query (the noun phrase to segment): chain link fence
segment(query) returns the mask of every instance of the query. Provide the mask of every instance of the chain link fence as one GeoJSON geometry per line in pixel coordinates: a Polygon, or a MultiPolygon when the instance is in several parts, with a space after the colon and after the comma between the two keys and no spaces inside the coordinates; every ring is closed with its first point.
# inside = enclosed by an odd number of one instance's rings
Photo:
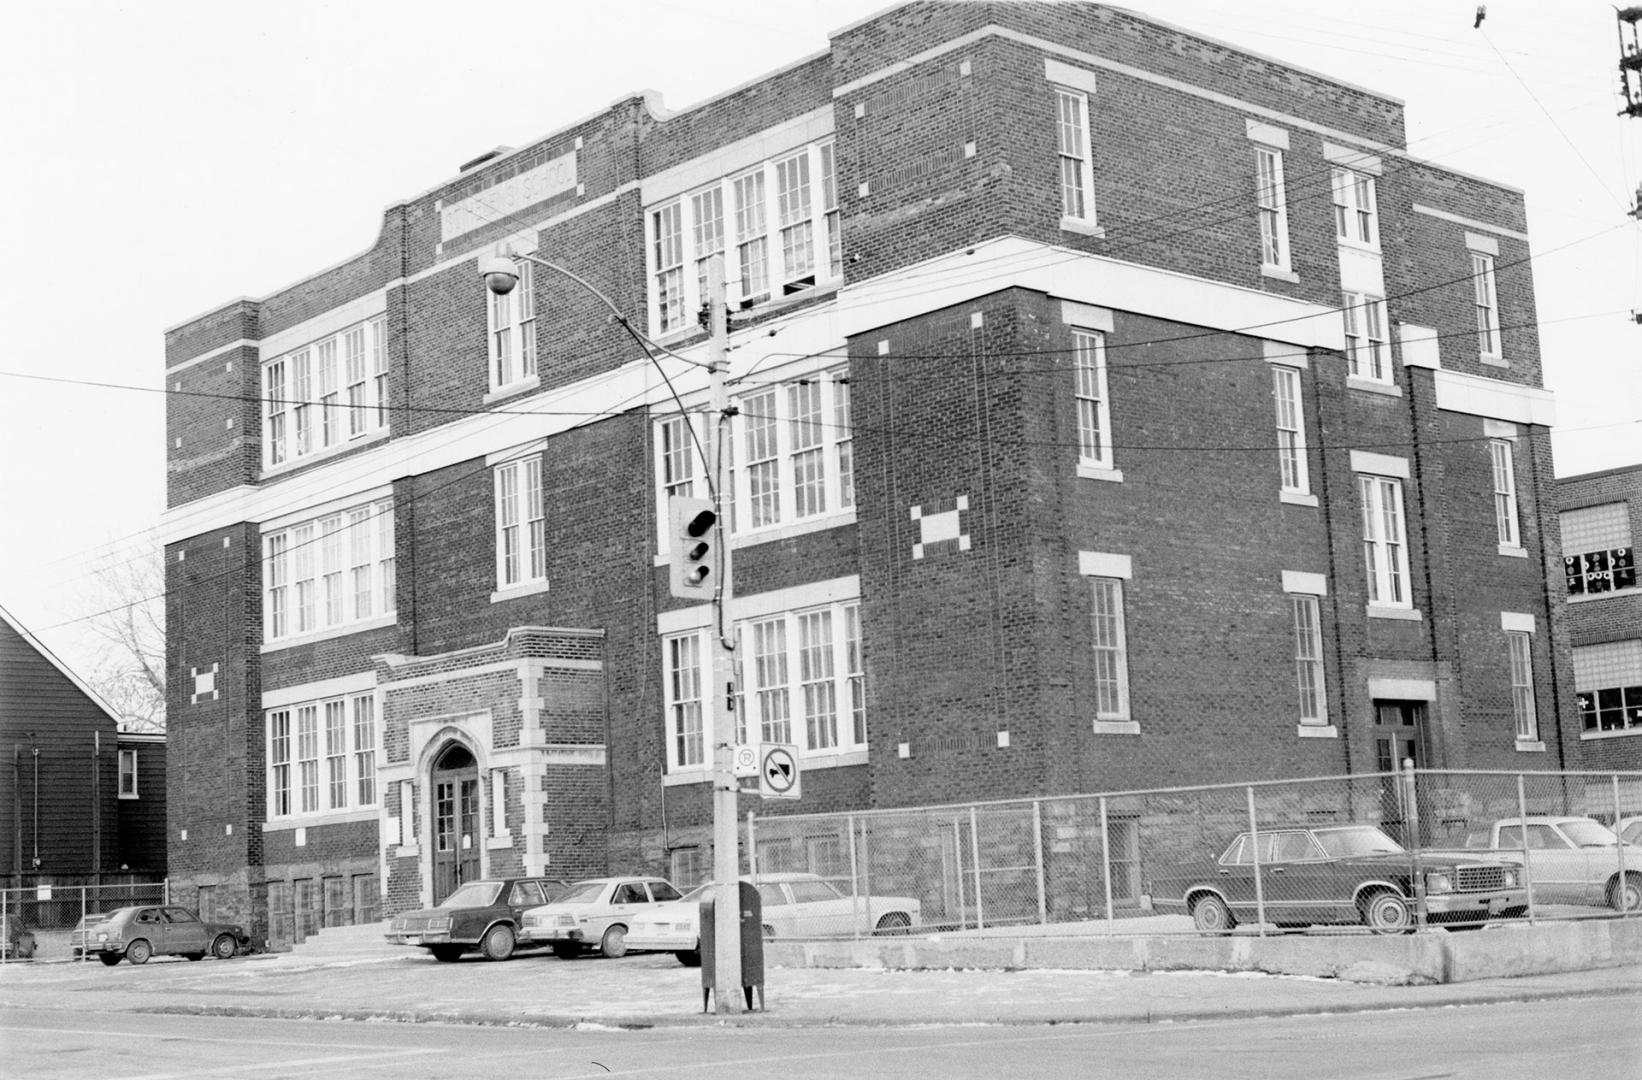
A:
{"type": "MultiPolygon", "coordinates": [[[[1501,919],[1571,918],[1642,913],[1642,847],[1618,844],[1613,832],[1642,819],[1642,773],[1505,773],[1410,771],[817,815],[748,816],[746,843],[754,875],[806,872],[821,876],[869,912],[885,898],[910,897],[919,903],[919,931],[1220,933],[1234,928],[1401,931],[1431,925],[1470,927],[1501,919]]],[[[857,920],[852,934],[890,931],[869,919],[857,920]]]]}
{"type": "Polygon", "coordinates": [[[39,885],[20,888],[0,888],[0,933],[4,934],[5,944],[0,949],[0,963],[47,954],[67,955],[69,935],[87,915],[103,914],[128,905],[170,903],[169,881],[90,885],[39,885]]]}

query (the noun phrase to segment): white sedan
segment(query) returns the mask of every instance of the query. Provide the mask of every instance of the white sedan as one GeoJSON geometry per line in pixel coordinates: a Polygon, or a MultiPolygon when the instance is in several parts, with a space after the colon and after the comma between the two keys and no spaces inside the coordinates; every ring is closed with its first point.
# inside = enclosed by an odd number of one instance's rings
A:
{"type": "Polygon", "coordinates": [[[605,957],[617,958],[627,953],[626,937],[634,919],[681,897],[680,892],[664,879],[645,877],[612,877],[586,880],[573,884],[551,903],[526,910],[518,935],[522,944],[551,946],[556,956],[567,960],[587,948],[597,947],[605,957]]]}
{"type": "MultiPolygon", "coordinates": [[[[909,897],[879,896],[851,897],[825,878],[809,873],[782,873],[742,879],[756,884],[761,902],[764,937],[837,937],[855,934],[883,934],[905,932],[920,923],[920,901],[909,897]]],[[[700,903],[712,897],[713,884],[701,885],[675,903],[659,905],[635,918],[627,929],[626,944],[631,948],[674,952],[681,963],[692,967],[700,964],[700,903]]]]}

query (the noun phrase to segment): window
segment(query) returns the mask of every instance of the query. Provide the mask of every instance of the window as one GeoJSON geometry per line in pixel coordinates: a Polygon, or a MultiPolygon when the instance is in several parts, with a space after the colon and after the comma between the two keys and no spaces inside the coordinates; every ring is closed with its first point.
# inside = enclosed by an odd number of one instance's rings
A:
{"type": "Polygon", "coordinates": [[[709,870],[700,847],[674,848],[670,853],[669,880],[682,889],[692,889],[707,879],[709,870]]]}
{"type": "Polygon", "coordinates": [[[858,745],[867,745],[865,689],[858,605],[851,604],[843,607],[845,640],[844,651],[845,682],[847,690],[853,740],[858,745]]]}
{"type": "Polygon", "coordinates": [[[1263,265],[1286,271],[1290,266],[1282,154],[1278,149],[1256,145],[1257,204],[1259,215],[1263,265]]]}
{"type": "Polygon", "coordinates": [[[1642,638],[1573,647],[1575,687],[1583,734],[1587,736],[1632,733],[1642,733],[1642,638]]]}
{"type": "Polygon", "coordinates": [[[1300,373],[1298,369],[1281,366],[1273,366],[1273,392],[1276,414],[1276,425],[1282,490],[1286,492],[1309,493],[1300,373]]]}
{"type": "Polygon", "coordinates": [[[495,473],[497,582],[499,589],[546,581],[545,514],[542,492],[542,463],[539,455],[497,467],[495,473]]]}
{"type": "Polygon", "coordinates": [[[1519,530],[1517,500],[1515,486],[1513,445],[1508,439],[1494,439],[1489,442],[1492,466],[1494,500],[1498,545],[1517,548],[1522,545],[1519,530]]]}
{"type": "Polygon", "coordinates": [[[289,705],[269,710],[266,715],[268,815],[270,819],[362,809],[376,806],[375,747],[377,743],[373,695],[365,693],[289,705]]]}
{"type": "Polygon", "coordinates": [[[1476,316],[1480,355],[1485,358],[1499,359],[1502,355],[1495,275],[1495,257],[1489,254],[1473,251],[1471,257],[1474,285],[1476,316]]]}
{"type": "Polygon", "coordinates": [[[1536,718],[1532,669],[1532,639],[1529,633],[1513,631],[1506,633],[1509,657],[1512,704],[1516,727],[1516,738],[1520,741],[1536,742],[1539,736],[1536,718]]]}
{"type": "Polygon", "coordinates": [[[1560,516],[1566,587],[1570,597],[1606,594],[1615,590],[1635,588],[1637,581],[1628,506],[1624,503],[1611,503],[1563,511],[1560,516]]]}
{"type": "Polygon", "coordinates": [[[1324,671],[1318,599],[1315,595],[1291,595],[1295,636],[1295,652],[1301,724],[1327,724],[1327,708],[1324,693],[1324,671]]]}
{"type": "Polygon", "coordinates": [[[814,516],[826,511],[825,458],[822,415],[822,390],[819,382],[807,380],[788,385],[788,408],[789,442],[796,515],[801,518],[814,516]]]}
{"type": "Polygon", "coordinates": [[[693,497],[696,491],[695,480],[700,456],[696,445],[690,417],[681,416],[670,418],[659,425],[659,451],[662,462],[662,482],[665,496],[693,497]]]}
{"type": "Polygon", "coordinates": [[[378,317],[355,324],[269,361],[262,366],[264,468],[269,468],[340,449],[351,441],[382,431],[388,426],[386,320],[378,317]]]}
{"type": "Polygon", "coordinates": [[[669,769],[675,771],[705,764],[705,736],[701,689],[702,637],[697,633],[668,638],[666,642],[668,671],[666,681],[667,697],[669,769]]]}
{"type": "Polygon", "coordinates": [[[1113,469],[1113,450],[1110,437],[1110,422],[1104,335],[1098,332],[1073,331],[1073,358],[1076,375],[1075,393],[1080,454],[1080,463],[1103,469],[1113,469]]]}
{"type": "Polygon", "coordinates": [[[1352,243],[1374,247],[1378,246],[1375,183],[1373,176],[1337,168],[1332,170],[1333,199],[1338,239],[1352,243]]]}
{"type": "Polygon", "coordinates": [[[489,362],[491,390],[495,392],[537,379],[537,367],[533,277],[533,263],[524,258],[514,259],[519,275],[515,288],[504,295],[489,293],[489,362]]]}
{"type": "MultiPolygon", "coordinates": [[[[840,508],[854,507],[853,470],[853,433],[850,411],[850,386],[847,376],[837,375],[830,382],[833,398],[834,425],[831,433],[836,457],[840,508]]],[[[822,432],[823,439],[828,433],[822,432]]]]}
{"type": "Polygon", "coordinates": [[[751,627],[752,664],[750,689],[755,702],[754,716],[758,722],[761,742],[787,744],[793,743],[788,683],[789,677],[785,618],[777,618],[754,623],[751,627]]]}
{"type": "Polygon", "coordinates": [[[265,640],[270,643],[303,635],[338,630],[394,614],[393,502],[382,501],[272,531],[264,535],[265,640]]]}
{"type": "Polygon", "coordinates": [[[118,799],[135,799],[139,798],[138,781],[138,751],[134,749],[119,749],[118,754],[118,799]]]}
{"type": "Polygon", "coordinates": [[[1092,154],[1087,99],[1084,93],[1057,87],[1056,92],[1057,125],[1057,144],[1062,217],[1094,223],[1096,219],[1093,189],[1092,154]]]}
{"type": "Polygon", "coordinates": [[[1384,299],[1349,291],[1344,293],[1343,312],[1349,375],[1379,382],[1390,382],[1392,378],[1390,355],[1386,331],[1387,321],[1384,299]]]}
{"type": "Polygon", "coordinates": [[[842,276],[842,251],[833,144],[806,146],[650,208],[646,218],[650,259],[652,324],[660,334],[695,325],[695,315],[707,302],[706,261],[717,252],[725,255],[726,297],[732,309],[751,307],[775,296],[795,294],[842,276]]]}
{"type": "Polygon", "coordinates": [[[1126,648],[1122,580],[1117,578],[1091,577],[1093,641],[1095,657],[1095,720],[1100,721],[1126,721],[1129,717],[1126,648]]]}
{"type": "Polygon", "coordinates": [[[1362,506],[1364,551],[1369,603],[1382,606],[1411,607],[1406,550],[1402,487],[1398,478],[1365,475],[1358,478],[1362,506]]]}
{"type": "Polygon", "coordinates": [[[806,748],[813,750],[834,748],[838,742],[838,687],[836,677],[835,648],[831,610],[823,610],[800,613],[797,617],[799,633],[799,673],[804,715],[806,719],[806,748]]]}

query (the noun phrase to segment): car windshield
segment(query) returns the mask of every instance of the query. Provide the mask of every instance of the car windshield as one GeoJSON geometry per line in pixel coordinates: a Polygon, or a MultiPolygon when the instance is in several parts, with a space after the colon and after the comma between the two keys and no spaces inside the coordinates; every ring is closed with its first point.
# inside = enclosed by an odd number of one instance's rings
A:
{"type": "Polygon", "coordinates": [[[471,882],[459,888],[438,904],[438,908],[451,909],[480,908],[494,905],[502,884],[498,882],[471,882]]]}
{"type": "Polygon", "coordinates": [[[1615,846],[1618,838],[1610,829],[1596,821],[1588,819],[1576,819],[1559,823],[1561,830],[1575,846],[1582,847],[1615,846]]]}
{"type": "Polygon", "coordinates": [[[593,903],[598,901],[603,893],[608,887],[606,882],[595,880],[581,882],[574,884],[555,900],[554,903],[593,903]]]}
{"type": "Polygon", "coordinates": [[[1404,854],[1405,849],[1379,829],[1371,826],[1356,826],[1346,828],[1317,830],[1315,834],[1318,841],[1331,857],[1343,857],[1386,854],[1404,854]]]}

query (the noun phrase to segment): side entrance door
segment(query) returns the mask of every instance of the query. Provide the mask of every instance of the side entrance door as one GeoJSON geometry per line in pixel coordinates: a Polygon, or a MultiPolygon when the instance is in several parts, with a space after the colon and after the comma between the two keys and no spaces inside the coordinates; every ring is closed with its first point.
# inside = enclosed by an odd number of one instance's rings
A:
{"type": "Polygon", "coordinates": [[[433,768],[431,782],[433,797],[433,899],[436,905],[463,883],[478,878],[480,870],[479,800],[477,766],[470,752],[462,746],[453,744],[440,755],[433,768]]]}
{"type": "MultiPolygon", "coordinates": [[[[1425,767],[1424,734],[1426,702],[1420,701],[1376,700],[1373,732],[1376,757],[1376,772],[1399,773],[1408,761],[1416,768],[1425,767]]],[[[1404,805],[1406,796],[1399,779],[1387,778],[1382,789],[1382,826],[1388,834],[1406,846],[1414,842],[1407,825],[1410,808],[1404,805]]]]}

